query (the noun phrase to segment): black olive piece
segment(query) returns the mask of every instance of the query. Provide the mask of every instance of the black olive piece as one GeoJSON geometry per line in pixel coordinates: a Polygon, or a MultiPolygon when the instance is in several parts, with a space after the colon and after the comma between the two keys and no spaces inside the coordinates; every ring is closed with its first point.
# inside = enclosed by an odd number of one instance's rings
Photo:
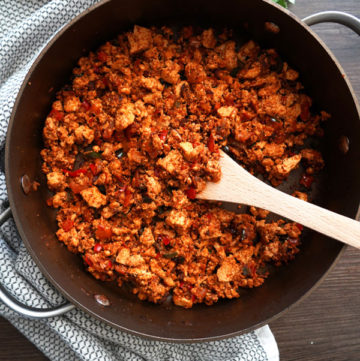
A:
{"type": "Polygon", "coordinates": [[[283,243],[288,239],[288,235],[286,234],[284,235],[279,235],[278,237],[280,242],[283,243]]]}
{"type": "Polygon", "coordinates": [[[239,66],[235,68],[230,71],[230,75],[233,77],[236,77],[238,73],[243,67],[244,66],[239,66]]]}
{"type": "Polygon", "coordinates": [[[147,196],[143,196],[143,202],[146,203],[151,203],[152,201],[152,199],[151,198],[147,196]]]}
{"type": "Polygon", "coordinates": [[[180,78],[182,80],[186,80],[185,72],[183,70],[179,72],[180,78]]]}
{"type": "Polygon", "coordinates": [[[178,264],[183,264],[185,260],[185,257],[183,256],[178,256],[174,258],[174,261],[178,264]]]}
{"type": "Polygon", "coordinates": [[[98,185],[97,187],[102,194],[106,195],[106,189],[104,185],[98,185]]]}
{"type": "Polygon", "coordinates": [[[163,206],[159,206],[157,209],[158,214],[162,214],[169,210],[171,207],[163,206]]]}

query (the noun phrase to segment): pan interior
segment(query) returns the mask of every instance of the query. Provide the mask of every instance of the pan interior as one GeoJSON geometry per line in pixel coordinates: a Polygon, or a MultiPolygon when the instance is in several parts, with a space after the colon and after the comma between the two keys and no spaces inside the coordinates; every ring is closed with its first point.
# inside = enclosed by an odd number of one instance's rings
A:
{"type": "MultiPolygon", "coordinates": [[[[56,214],[45,205],[49,195],[41,171],[42,127],[56,92],[67,82],[77,59],[136,23],[141,25],[176,24],[195,24],[205,26],[225,26],[241,30],[245,24],[246,32],[238,31],[241,39],[252,38],[265,47],[275,47],[286,61],[299,72],[308,94],[312,97],[316,106],[332,114],[332,118],[327,124],[321,146],[325,158],[326,168],[311,195],[313,202],[329,209],[353,218],[359,205],[358,185],[360,181],[360,173],[353,166],[360,156],[360,134],[359,117],[353,95],[336,64],[328,52],[304,26],[285,11],[278,8],[266,1],[226,0],[220,2],[213,0],[153,1],[139,0],[105,1],[65,28],[48,46],[34,65],[20,92],[9,126],[6,149],[6,169],[9,198],[19,232],[28,249],[48,279],[71,301],[86,311],[116,327],[142,336],[177,342],[190,342],[217,339],[244,332],[268,322],[271,318],[285,310],[309,291],[327,271],[342,249],[342,244],[308,230],[304,235],[302,249],[293,262],[276,270],[262,287],[244,291],[240,299],[222,301],[212,306],[198,305],[188,311],[168,303],[157,305],[140,301],[124,288],[120,289],[112,284],[99,282],[84,270],[80,258],[70,253],[55,237],[56,225],[54,218],[56,214]],[[38,192],[25,196],[21,191],[19,180],[25,173],[33,180],[40,180],[41,186],[38,192]],[[338,150],[338,140],[343,134],[350,139],[350,150],[345,156],[338,150]],[[277,35],[264,32],[264,21],[272,21],[281,28],[277,35]],[[111,307],[102,307],[93,299],[95,294],[107,295],[111,303],[111,307]]],[[[289,181],[285,190],[291,192],[295,184],[289,181]]]]}

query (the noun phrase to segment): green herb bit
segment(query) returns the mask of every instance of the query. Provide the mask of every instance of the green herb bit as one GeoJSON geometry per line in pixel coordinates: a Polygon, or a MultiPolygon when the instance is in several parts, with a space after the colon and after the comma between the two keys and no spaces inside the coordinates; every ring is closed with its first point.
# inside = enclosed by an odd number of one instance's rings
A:
{"type": "Polygon", "coordinates": [[[288,8],[288,3],[293,4],[295,4],[295,0],[272,0],[276,3],[284,7],[284,8],[288,8]]]}
{"type": "Polygon", "coordinates": [[[102,157],[101,153],[93,151],[87,151],[89,152],[85,152],[84,155],[85,157],[93,159],[101,159],[102,157]]]}
{"type": "Polygon", "coordinates": [[[178,252],[169,252],[171,253],[167,253],[163,254],[163,257],[169,259],[171,259],[177,256],[178,254],[178,252]]]}

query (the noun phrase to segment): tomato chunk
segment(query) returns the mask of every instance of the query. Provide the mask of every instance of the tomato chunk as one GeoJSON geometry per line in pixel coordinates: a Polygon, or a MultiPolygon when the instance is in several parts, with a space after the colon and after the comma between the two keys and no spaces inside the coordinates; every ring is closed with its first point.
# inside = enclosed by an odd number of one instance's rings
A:
{"type": "Polygon", "coordinates": [[[67,219],[61,223],[61,228],[66,232],[70,231],[74,225],[74,223],[71,219],[67,219]]]}
{"type": "Polygon", "coordinates": [[[192,187],[188,189],[185,191],[185,195],[186,194],[188,198],[192,200],[196,198],[196,189],[192,187]]]}
{"type": "Polygon", "coordinates": [[[101,244],[99,243],[98,243],[94,245],[94,252],[97,252],[95,253],[101,252],[103,248],[101,244]]]}
{"type": "Polygon", "coordinates": [[[213,133],[211,133],[208,139],[207,145],[210,151],[213,152],[215,151],[215,140],[212,134],[213,133]]]}
{"type": "Polygon", "coordinates": [[[64,116],[64,113],[57,110],[56,109],[52,109],[49,115],[50,116],[53,118],[54,118],[59,121],[60,120],[62,120],[64,116]]]}
{"type": "Polygon", "coordinates": [[[96,238],[100,240],[106,240],[112,237],[112,232],[111,228],[103,225],[99,224],[95,233],[96,238]]]}

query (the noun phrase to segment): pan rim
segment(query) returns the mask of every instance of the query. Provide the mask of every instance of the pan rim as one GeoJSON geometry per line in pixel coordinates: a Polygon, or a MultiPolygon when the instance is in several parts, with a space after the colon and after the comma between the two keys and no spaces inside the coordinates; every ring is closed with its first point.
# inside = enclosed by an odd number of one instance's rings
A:
{"type": "MultiPolygon", "coordinates": [[[[220,340],[232,337],[249,332],[273,321],[282,316],[293,307],[301,302],[319,287],[319,286],[336,265],[346,248],[345,244],[342,246],[334,260],[330,266],[318,279],[311,288],[306,291],[295,301],[283,310],[272,316],[245,329],[223,335],[198,338],[184,338],[162,337],[132,330],[103,318],[101,315],[83,305],[75,298],[59,285],[43,265],[38,256],[33,250],[20,222],[20,218],[12,192],[8,192],[8,196],[10,205],[15,223],[22,240],[31,256],[46,278],[65,298],[87,313],[119,330],[144,338],[163,342],[184,343],[204,342],[220,340]]],[[[59,38],[78,21],[90,13],[112,1],[110,0],[102,0],[81,13],[60,29],[50,40],[41,51],[31,66],[26,75],[18,92],[10,117],[6,135],[5,152],[5,173],[7,190],[11,189],[10,182],[10,161],[9,152],[12,130],[23,93],[33,72],[41,61],[43,57],[59,38]]],[[[338,69],[341,74],[345,74],[344,70],[329,48],[313,30],[294,14],[269,0],[260,0],[263,2],[278,9],[300,25],[315,39],[326,52],[338,69]]],[[[347,76],[344,79],[348,88],[357,111],[358,117],[360,120],[360,106],[352,86],[347,76]]],[[[359,214],[354,217],[359,220],[359,214]]]]}

